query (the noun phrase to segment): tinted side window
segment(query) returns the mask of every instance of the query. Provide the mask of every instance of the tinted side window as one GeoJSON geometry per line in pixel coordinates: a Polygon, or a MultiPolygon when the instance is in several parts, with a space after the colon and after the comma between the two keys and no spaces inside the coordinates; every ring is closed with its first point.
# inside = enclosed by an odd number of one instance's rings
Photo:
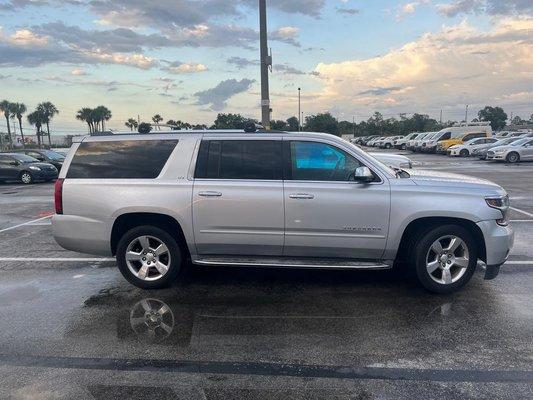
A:
{"type": "Polygon", "coordinates": [[[360,162],[346,152],[328,144],[324,143],[305,141],[294,141],[290,143],[290,164],[288,179],[297,180],[330,181],[347,181],[352,180],[355,169],[363,165],[360,162]]]}
{"type": "Polygon", "coordinates": [[[44,161],[45,159],[45,158],[42,154],[35,152],[30,151],[25,153],[27,155],[35,158],[40,161],[44,161]]]}
{"type": "Polygon", "coordinates": [[[88,179],[92,178],[109,179],[153,179],[158,176],[178,142],[177,140],[132,140],[128,141],[116,141],[86,142],[81,144],[75,154],[67,174],[67,178],[88,179]]]}
{"type": "Polygon", "coordinates": [[[447,140],[451,139],[451,132],[447,132],[438,140],[447,140]]]}
{"type": "Polygon", "coordinates": [[[196,166],[195,174],[195,178],[220,179],[243,179],[266,180],[277,180],[281,179],[281,141],[255,140],[204,140],[201,144],[196,166]]]}

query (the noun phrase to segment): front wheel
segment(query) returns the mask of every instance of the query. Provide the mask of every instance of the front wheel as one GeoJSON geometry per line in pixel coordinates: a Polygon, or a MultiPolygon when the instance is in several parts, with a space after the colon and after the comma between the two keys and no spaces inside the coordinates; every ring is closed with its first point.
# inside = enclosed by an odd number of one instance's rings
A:
{"type": "Polygon", "coordinates": [[[389,143],[388,143],[386,144],[385,145],[385,149],[391,149],[392,147],[393,146],[389,143]]]}
{"type": "Polygon", "coordinates": [[[477,247],[471,234],[463,227],[456,225],[446,225],[426,230],[419,238],[414,248],[413,259],[414,272],[420,284],[429,291],[436,293],[451,293],[456,291],[466,284],[471,278],[477,265],[478,253],[477,247]]]}
{"type": "Polygon", "coordinates": [[[466,149],[462,149],[459,154],[460,154],[461,157],[468,157],[469,155],[469,151],[466,149]]]}
{"type": "Polygon", "coordinates": [[[506,160],[509,163],[516,163],[520,161],[520,156],[519,154],[515,152],[512,152],[507,155],[506,160]]]}
{"type": "Polygon", "coordinates": [[[153,226],[140,226],[127,231],[122,237],[118,243],[116,256],[119,269],[123,276],[131,283],[138,287],[145,289],[157,289],[169,286],[177,277],[182,267],[183,259],[181,251],[178,244],[174,238],[163,229],[153,226]]]}
{"type": "Polygon", "coordinates": [[[26,171],[23,171],[20,175],[20,181],[24,184],[30,184],[34,181],[33,177],[30,172],[26,171]]]}

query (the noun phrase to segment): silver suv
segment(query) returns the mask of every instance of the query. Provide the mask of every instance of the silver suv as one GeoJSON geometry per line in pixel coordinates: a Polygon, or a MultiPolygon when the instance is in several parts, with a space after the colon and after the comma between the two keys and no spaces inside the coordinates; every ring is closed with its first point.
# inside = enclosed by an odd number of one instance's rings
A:
{"type": "Polygon", "coordinates": [[[424,287],[433,292],[448,293],[457,290],[469,281],[480,259],[485,263],[485,279],[495,278],[513,243],[513,231],[508,225],[508,197],[504,189],[489,181],[465,176],[426,171],[391,169],[349,142],[328,134],[310,133],[215,131],[190,131],[147,135],[115,135],[85,138],[73,146],[65,161],[56,185],[56,213],[53,218],[53,236],[61,246],[69,250],[107,256],[115,254],[120,271],[129,282],[146,289],[165,287],[176,279],[189,260],[194,264],[208,266],[215,265],[378,270],[406,266],[424,287]]]}

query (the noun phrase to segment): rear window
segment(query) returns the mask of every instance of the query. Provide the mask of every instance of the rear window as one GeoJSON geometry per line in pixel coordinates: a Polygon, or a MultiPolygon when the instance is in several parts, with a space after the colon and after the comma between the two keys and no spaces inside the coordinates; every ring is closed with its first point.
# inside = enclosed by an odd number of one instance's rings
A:
{"type": "Polygon", "coordinates": [[[67,178],[82,179],[152,179],[157,178],[179,140],[131,140],[129,141],[117,141],[85,142],[80,145],[74,156],[67,174],[67,178]]]}

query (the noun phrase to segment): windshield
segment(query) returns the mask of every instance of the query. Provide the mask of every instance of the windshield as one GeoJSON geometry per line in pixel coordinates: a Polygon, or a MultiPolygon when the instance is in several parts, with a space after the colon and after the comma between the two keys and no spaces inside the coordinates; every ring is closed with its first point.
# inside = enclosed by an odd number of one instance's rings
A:
{"type": "Polygon", "coordinates": [[[515,146],[517,147],[522,145],[530,141],[532,139],[530,138],[524,138],[517,140],[511,144],[511,146],[515,146]]]}
{"type": "Polygon", "coordinates": [[[17,155],[12,155],[13,158],[19,162],[24,164],[31,163],[39,162],[38,160],[32,157],[22,154],[15,154],[17,155]]]}
{"type": "Polygon", "coordinates": [[[61,161],[65,159],[65,158],[66,157],[61,154],[54,151],[48,150],[42,150],[41,153],[48,157],[50,159],[56,161],[61,161]]]}
{"type": "Polygon", "coordinates": [[[501,146],[510,144],[518,140],[517,138],[505,138],[507,139],[502,139],[498,141],[495,143],[493,144],[496,145],[501,146]]]}

